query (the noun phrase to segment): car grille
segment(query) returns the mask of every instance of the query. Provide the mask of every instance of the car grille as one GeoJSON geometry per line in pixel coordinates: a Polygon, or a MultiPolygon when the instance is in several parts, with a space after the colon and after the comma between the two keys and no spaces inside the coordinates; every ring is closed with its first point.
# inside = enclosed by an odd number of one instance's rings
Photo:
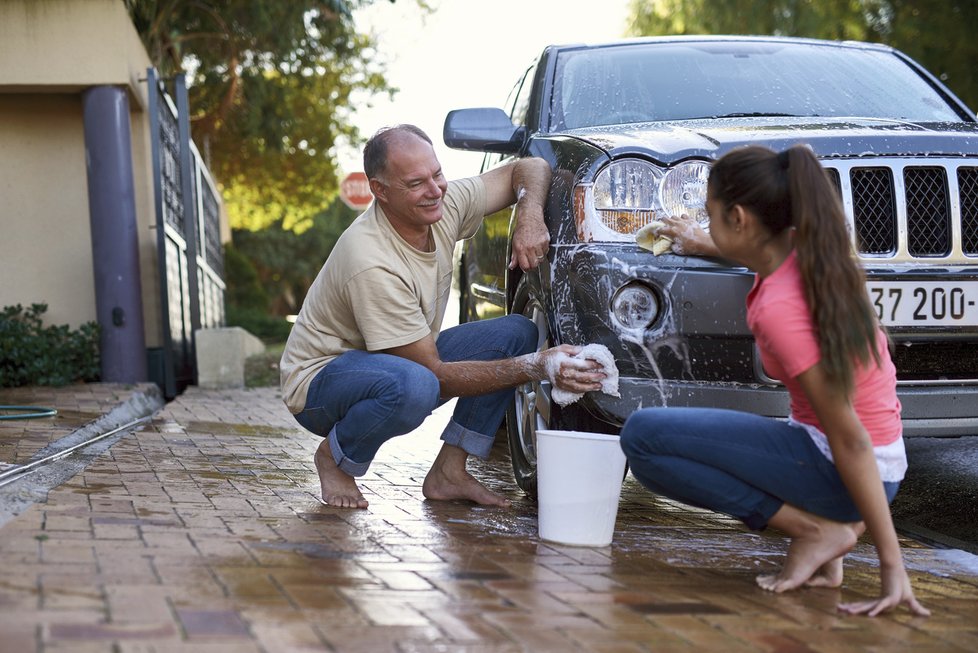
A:
{"type": "Polygon", "coordinates": [[[862,259],[894,259],[898,261],[918,261],[969,264],[978,264],[978,168],[973,161],[951,160],[928,160],[926,165],[910,165],[904,159],[875,159],[872,166],[865,166],[865,162],[823,161],[830,178],[840,193],[848,218],[853,226],[854,241],[862,259]]]}
{"type": "Polygon", "coordinates": [[[937,381],[974,380],[978,369],[978,345],[973,342],[950,341],[948,342],[920,342],[914,343],[906,342],[896,344],[892,351],[892,359],[897,371],[898,381],[937,381]]]}

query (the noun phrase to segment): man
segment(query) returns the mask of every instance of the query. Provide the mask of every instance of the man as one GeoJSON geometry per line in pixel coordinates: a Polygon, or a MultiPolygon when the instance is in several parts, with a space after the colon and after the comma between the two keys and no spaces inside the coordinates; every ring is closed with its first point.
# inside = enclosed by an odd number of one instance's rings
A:
{"type": "Polygon", "coordinates": [[[601,389],[597,363],[570,358],[580,348],[563,345],[537,354],[537,331],[530,321],[519,315],[460,325],[439,334],[450,291],[455,243],[474,234],[485,216],[517,202],[517,219],[510,264],[530,271],[545,259],[550,239],[542,212],[552,172],[542,159],[522,159],[475,177],[447,183],[429,137],[414,125],[399,125],[376,133],[364,148],[364,168],[376,201],[343,233],[309,291],[282,356],[281,373],[284,400],[301,425],[324,438],[314,457],[324,504],[344,508],[367,508],[367,502],[353,478],[363,475],[383,442],[417,428],[435,407],[450,397],[460,397],[451,420],[440,438],[445,442],[423,483],[423,494],[430,499],[467,499],[483,505],[508,506],[509,501],[481,484],[465,470],[469,454],[487,457],[511,395],[508,389],[525,382],[550,378],[558,387],[577,393],[601,389]]]}

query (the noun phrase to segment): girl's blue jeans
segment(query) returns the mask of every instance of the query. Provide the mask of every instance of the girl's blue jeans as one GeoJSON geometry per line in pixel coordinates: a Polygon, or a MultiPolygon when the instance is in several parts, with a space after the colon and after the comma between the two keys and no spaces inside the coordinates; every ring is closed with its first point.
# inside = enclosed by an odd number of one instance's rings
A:
{"type": "MultiPolygon", "coordinates": [[[[345,353],[328,363],[314,378],[308,390],[305,409],[294,417],[304,428],[327,439],[334,459],[341,470],[352,476],[364,475],[381,445],[391,438],[408,433],[418,427],[432,411],[448,399],[440,397],[440,384],[433,372],[424,366],[399,356],[355,350],[345,353]]],[[[535,325],[520,314],[464,324],[440,332],[436,344],[441,360],[446,362],[500,360],[537,351],[538,333],[535,325]]],[[[513,391],[505,389],[481,395],[460,398],[440,439],[479,457],[487,457],[513,391]]]]}
{"type": "MultiPolygon", "coordinates": [[[[723,513],[741,520],[751,529],[762,530],[774,514],[786,503],[807,512],[840,522],[860,522],[861,517],[834,464],[822,454],[805,430],[788,422],[738,411],[701,408],[650,408],[638,411],[628,418],[621,433],[621,445],[634,476],[651,491],[687,504],[723,513]]],[[[892,501],[899,487],[897,482],[883,482],[888,501],[892,501]]]]}

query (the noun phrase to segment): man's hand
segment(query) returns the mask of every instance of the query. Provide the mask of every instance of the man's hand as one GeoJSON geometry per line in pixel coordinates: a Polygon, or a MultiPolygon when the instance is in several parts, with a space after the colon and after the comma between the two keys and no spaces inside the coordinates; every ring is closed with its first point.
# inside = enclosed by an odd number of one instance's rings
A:
{"type": "Polygon", "coordinates": [[[494,213],[516,202],[516,217],[512,243],[512,256],[508,267],[513,270],[517,265],[525,271],[536,268],[545,260],[549,245],[549,231],[545,222],[544,209],[552,175],[550,165],[541,158],[527,157],[491,170],[481,175],[487,189],[487,214],[494,213]]]}
{"type": "Polygon", "coordinates": [[[518,265],[522,270],[527,271],[535,268],[546,260],[546,255],[549,249],[550,239],[549,231],[544,220],[542,208],[536,205],[525,205],[518,202],[516,227],[513,233],[512,246],[512,254],[508,269],[513,269],[518,265]]]}
{"type": "Polygon", "coordinates": [[[564,344],[539,352],[539,359],[546,378],[556,387],[569,392],[578,393],[601,390],[601,383],[606,377],[600,364],[594,360],[573,358],[581,351],[581,347],[564,344]]]}

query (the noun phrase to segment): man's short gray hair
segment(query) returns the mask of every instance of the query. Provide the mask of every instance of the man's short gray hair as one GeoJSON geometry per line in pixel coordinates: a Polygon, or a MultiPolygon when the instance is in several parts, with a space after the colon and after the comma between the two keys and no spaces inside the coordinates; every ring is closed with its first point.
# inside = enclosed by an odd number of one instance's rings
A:
{"type": "Polygon", "coordinates": [[[381,128],[367,141],[363,151],[363,160],[364,172],[369,179],[380,177],[386,169],[388,160],[389,146],[394,137],[406,133],[412,134],[432,145],[432,141],[428,135],[417,126],[410,124],[400,124],[393,126],[381,128]]]}

